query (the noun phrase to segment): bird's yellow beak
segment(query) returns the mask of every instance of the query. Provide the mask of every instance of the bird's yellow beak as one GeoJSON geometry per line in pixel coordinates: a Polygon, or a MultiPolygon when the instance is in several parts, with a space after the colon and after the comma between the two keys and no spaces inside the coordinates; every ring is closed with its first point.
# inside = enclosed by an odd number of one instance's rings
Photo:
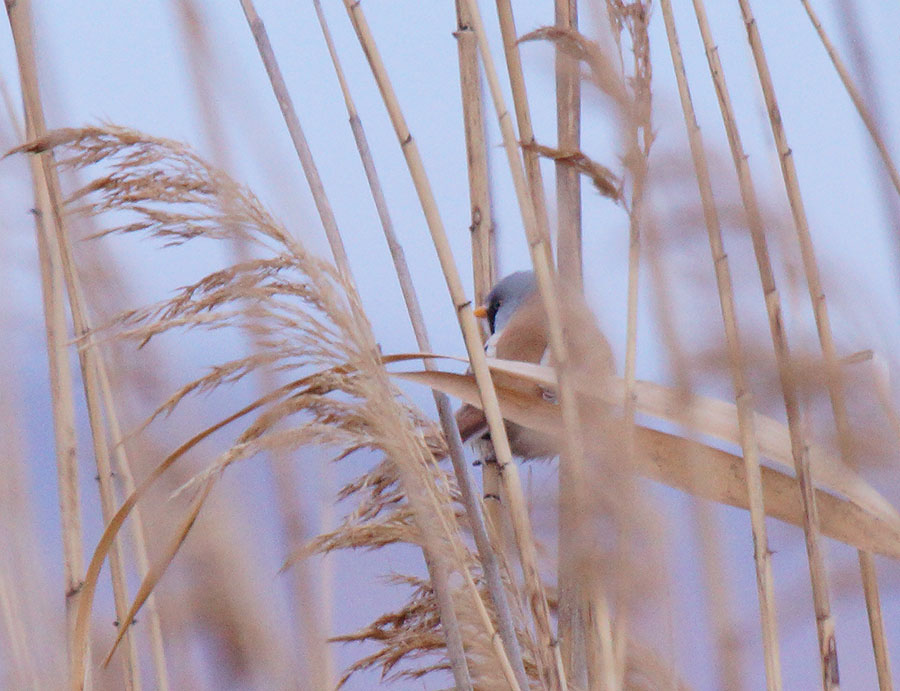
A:
{"type": "Polygon", "coordinates": [[[486,307],[482,305],[480,305],[473,310],[474,315],[479,318],[486,318],[488,315],[488,311],[486,307]]]}

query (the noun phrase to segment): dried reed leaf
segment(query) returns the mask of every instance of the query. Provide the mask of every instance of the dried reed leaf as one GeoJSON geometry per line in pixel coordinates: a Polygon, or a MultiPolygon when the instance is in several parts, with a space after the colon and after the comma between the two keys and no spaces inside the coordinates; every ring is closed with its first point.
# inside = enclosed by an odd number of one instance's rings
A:
{"type": "MultiPolygon", "coordinates": [[[[639,426],[636,431],[636,468],[641,474],[679,489],[714,501],[744,508],[748,507],[743,461],[739,457],[703,444],[639,426]]],[[[900,523],[886,519],[881,513],[873,513],[853,501],[841,499],[821,490],[816,491],[823,534],[859,548],[894,557],[900,556],[900,523]]],[[[542,398],[498,387],[498,394],[505,419],[558,438],[562,431],[558,408],[542,398]]],[[[795,479],[774,469],[763,468],[763,486],[767,515],[795,525],[802,525],[802,514],[797,500],[799,490],[795,479]]],[[[471,376],[443,372],[423,371],[394,374],[399,378],[424,384],[456,397],[471,405],[479,406],[478,391],[471,376]]]]}
{"type": "Polygon", "coordinates": [[[565,151],[536,143],[522,143],[523,148],[528,148],[534,150],[541,156],[562,164],[568,165],[589,178],[598,192],[603,196],[615,200],[619,200],[621,196],[621,182],[615,174],[608,168],[590,158],[580,150],[570,151],[565,151]]]}
{"type": "MultiPolygon", "coordinates": [[[[734,444],[740,443],[737,407],[731,403],[697,395],[686,395],[668,387],[640,380],[635,386],[637,412],[669,422],[680,423],[687,419],[693,421],[692,433],[713,437],[734,444]]],[[[810,462],[816,484],[826,490],[844,495],[863,510],[900,529],[900,514],[884,497],[853,470],[818,446],[811,443],[809,450],[810,462]]],[[[789,471],[793,469],[791,457],[789,432],[785,426],[773,419],[757,413],[755,419],[759,448],[763,455],[789,471]]],[[[488,363],[492,371],[533,383],[551,392],[556,389],[556,379],[552,368],[538,364],[489,358],[488,363]]],[[[597,387],[583,377],[575,380],[577,390],[583,395],[600,398],[611,406],[622,400],[622,380],[610,378],[605,387],[597,387]]],[[[415,354],[400,354],[391,358],[391,363],[416,358],[415,354]]],[[[527,402],[510,398],[510,404],[517,407],[528,406],[527,402]]],[[[505,388],[509,391],[512,386],[507,380],[505,388]]],[[[477,407],[477,402],[466,401],[477,407]]],[[[439,356],[428,354],[432,359],[439,356]]]]}
{"type": "MultiPolygon", "coordinates": [[[[680,423],[687,419],[692,420],[693,432],[736,444],[740,443],[737,406],[724,401],[696,395],[685,396],[682,392],[650,382],[640,381],[635,384],[636,405],[639,412],[669,422],[680,423]]],[[[844,495],[866,510],[900,526],[900,515],[892,505],[854,471],[816,445],[811,444],[809,450],[810,462],[816,484],[827,489],[844,495]]],[[[793,470],[788,429],[776,420],[757,413],[755,419],[758,445],[763,455],[788,470],[793,470]]],[[[500,363],[495,361],[488,364],[499,371],[514,373],[551,390],[554,388],[553,372],[548,368],[528,363],[500,363]]],[[[622,399],[623,383],[613,378],[606,389],[591,386],[590,382],[582,380],[578,382],[580,393],[591,396],[601,395],[605,401],[612,404],[622,399]]]]}
{"type": "Polygon", "coordinates": [[[214,480],[208,480],[198,492],[185,518],[164,551],[163,558],[155,562],[145,577],[139,588],[124,620],[119,623],[118,634],[103,663],[104,667],[109,664],[118,646],[134,621],[134,617],[152,593],[156,585],[174,558],[186,538],[214,484],[214,480]]]}

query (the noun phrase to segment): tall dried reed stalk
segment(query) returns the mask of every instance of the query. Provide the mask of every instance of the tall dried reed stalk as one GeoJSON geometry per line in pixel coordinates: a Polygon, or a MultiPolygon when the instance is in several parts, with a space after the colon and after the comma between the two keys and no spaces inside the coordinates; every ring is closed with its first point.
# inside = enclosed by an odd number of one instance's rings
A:
{"type": "Polygon", "coordinates": [[[800,0],[845,88],[869,133],[890,180],[898,194],[900,194],[900,175],[874,117],[870,112],[844,63],[826,32],[817,14],[808,0],[800,0]]]}
{"type": "MultiPolygon", "coordinates": [[[[434,397],[442,429],[458,484],[460,488],[488,587],[498,619],[499,631],[508,658],[520,687],[527,688],[527,680],[506,591],[503,585],[498,560],[488,535],[482,506],[464,458],[462,444],[449,399],[445,394],[435,391],[434,397]]],[[[419,302],[402,247],[396,237],[362,124],[352,99],[319,2],[315,0],[315,7],[328,47],[349,115],[350,124],[384,233],[390,251],[419,349],[426,353],[432,351],[419,302]]],[[[476,286],[480,278],[482,290],[490,285],[492,261],[490,245],[489,205],[483,196],[473,200],[473,254],[479,257],[473,264],[482,272],[476,272],[476,286]]],[[[473,187],[484,189],[486,180],[485,162],[480,174],[475,172],[473,187]]],[[[478,156],[484,147],[470,147],[473,156],[478,156]]],[[[480,124],[480,115],[469,113],[469,119],[480,124]]],[[[467,131],[480,129],[479,124],[467,126],[467,131]]],[[[480,109],[480,105],[469,102],[469,108],[480,109]]],[[[425,360],[426,367],[432,367],[431,360],[425,360]]],[[[465,62],[461,43],[461,63],[465,62]]],[[[462,78],[464,91],[468,83],[462,78]]]]}
{"type": "MultiPolygon", "coordinates": [[[[90,323],[71,249],[61,201],[60,186],[52,155],[34,158],[32,166],[32,175],[43,227],[47,234],[45,249],[57,256],[68,299],[73,325],[78,337],[88,337],[88,344],[78,350],[83,385],[87,402],[103,515],[106,521],[113,515],[117,501],[112,481],[113,475],[110,456],[114,454],[127,487],[134,485],[127,456],[119,443],[121,439],[115,410],[109,395],[104,366],[99,350],[90,342],[90,323]],[[115,451],[111,451],[104,420],[109,427],[115,451]]],[[[7,6],[19,64],[26,118],[26,133],[30,140],[42,136],[46,130],[33,48],[28,2],[7,6]]],[[[110,560],[118,623],[124,632],[128,627],[124,616],[128,597],[124,560],[121,546],[118,542],[110,560]]],[[[151,622],[150,630],[157,684],[159,688],[168,688],[161,628],[152,598],[149,607],[151,622]]],[[[126,689],[141,689],[137,644],[133,634],[127,637],[128,652],[123,659],[126,689]]],[[[142,577],[149,564],[144,532],[140,517],[136,515],[133,533],[142,577]]],[[[66,462],[66,487],[77,481],[77,471],[71,468],[74,458],[66,462]]],[[[70,660],[81,654],[70,648],[70,660]]],[[[80,532],[76,522],[71,528],[76,534],[80,532]]],[[[73,509],[68,506],[64,506],[64,513],[73,509]]],[[[69,489],[62,491],[61,496],[69,494],[69,489]]]]}
{"type": "MultiPolygon", "coordinates": [[[[759,33],[749,2],[739,0],[767,108],[793,218],[820,344],[824,357],[825,376],[842,458],[851,468],[857,466],[846,405],[842,373],[839,365],[826,301],[795,166],[778,105],[770,72],[759,33]]],[[[886,648],[881,617],[874,561],[871,555],[861,551],[859,557],[876,659],[880,679],[888,678],[886,648]]],[[[826,688],[831,683],[830,676],[834,677],[833,685],[838,685],[837,659],[831,623],[826,620],[819,623],[819,634],[826,688]]],[[[827,591],[815,593],[818,622],[821,612],[828,612],[827,591]]],[[[894,169],[892,177],[899,180],[894,169]]],[[[839,63],[834,62],[840,73],[839,63]]]]}
{"type": "MultiPolygon", "coordinates": [[[[579,590],[577,570],[572,567],[571,556],[574,550],[570,540],[572,536],[570,529],[580,507],[570,500],[575,496],[574,487],[578,480],[577,473],[571,473],[571,463],[560,463],[560,487],[558,547],[560,551],[558,629],[564,662],[570,678],[588,680],[588,650],[595,648],[588,641],[588,615],[587,600],[579,590]]],[[[581,177],[578,170],[567,164],[564,159],[556,162],[557,236],[557,263],[561,281],[581,291],[583,284],[581,209],[581,177]]],[[[581,102],[578,63],[561,48],[557,48],[556,60],[557,120],[557,143],[560,151],[580,151],[581,102]]],[[[576,0],[556,0],[555,5],[555,26],[563,30],[578,30],[578,8],[576,0]]],[[[604,669],[612,669],[608,659],[604,669]]]]}
{"type": "MultiPolygon", "coordinates": [[[[78,595],[84,571],[80,499],[78,482],[75,416],[71,372],[65,346],[67,340],[62,271],[58,254],[46,222],[51,218],[40,159],[30,161],[33,184],[36,193],[35,206],[36,243],[39,256],[43,310],[49,366],[50,389],[52,398],[57,473],[63,542],[64,585],[67,631],[67,658],[71,667],[74,654],[72,639],[78,595]]],[[[31,33],[28,3],[23,3],[15,7],[7,7],[10,24],[18,27],[16,33],[24,53],[30,54],[31,33]]],[[[26,111],[26,137],[31,138],[36,135],[35,125],[30,121],[37,109],[34,105],[26,111]]],[[[24,76],[30,73],[26,62],[20,61],[21,81],[25,83],[37,81],[34,76],[24,76]]],[[[22,90],[26,96],[33,92],[22,90]]]]}
{"type": "MultiPolygon", "coordinates": [[[[471,303],[465,296],[442,222],[417,148],[408,128],[359,4],[351,4],[348,0],[345,4],[386,104],[416,187],[463,333],[470,362],[477,380],[499,467],[509,503],[527,589],[537,629],[545,655],[545,669],[558,684],[565,685],[557,647],[552,635],[546,598],[540,579],[530,520],[526,510],[516,466],[513,461],[494,386],[487,365],[471,303]]],[[[485,41],[477,6],[468,1],[467,7],[482,57],[486,57],[485,41]]],[[[515,159],[516,155],[507,129],[504,138],[509,155],[515,159]]],[[[519,200],[526,210],[530,205],[524,201],[524,191],[518,183],[519,200]]],[[[490,81],[492,94],[497,96],[496,73],[490,81]]],[[[508,118],[501,118],[501,123],[508,123],[508,118]]]]}
{"type": "Polygon", "coordinates": [[[828,688],[837,683],[837,662],[832,619],[823,560],[819,546],[817,509],[809,467],[808,446],[805,442],[795,378],[792,371],[791,358],[781,314],[781,304],[776,285],[755,190],[742,144],[715,45],[711,35],[702,0],[695,0],[694,6],[704,43],[711,73],[714,80],[734,162],[740,180],[742,200],[747,214],[768,314],[771,335],[777,359],[785,408],[791,433],[792,454],[801,490],[802,503],[804,510],[804,528],[811,580],[813,587],[823,673],[828,688]]]}
{"type": "Polygon", "coordinates": [[[732,279],[728,259],[724,249],[721,229],[711,185],[708,163],[692,103],[670,0],[660,0],[683,112],[688,134],[695,174],[697,179],[715,272],[726,338],[735,399],[738,409],[742,452],[746,465],[757,586],[765,656],[767,688],[773,691],[781,688],[781,676],[771,555],[767,536],[758,445],[755,430],[752,395],[748,387],[746,369],[737,320],[732,279]]]}
{"type": "MultiPolygon", "coordinates": [[[[475,304],[484,305],[490,290],[497,278],[495,232],[489,182],[488,157],[483,102],[483,85],[479,64],[477,39],[472,28],[468,8],[461,0],[456,0],[457,29],[454,33],[458,46],[458,56],[471,216],[470,226],[472,254],[473,296],[475,304]]],[[[487,519],[485,539],[493,538],[500,556],[506,560],[504,530],[509,521],[503,498],[500,470],[492,444],[486,440],[475,445],[482,472],[484,514],[487,519]]],[[[506,594],[493,595],[500,619],[500,632],[516,673],[517,683],[527,689],[528,683],[517,638],[509,625],[510,612],[506,594]]],[[[500,587],[499,559],[496,550],[492,550],[481,558],[492,583],[492,593],[500,587]]],[[[482,339],[488,336],[482,327],[482,339]]]]}

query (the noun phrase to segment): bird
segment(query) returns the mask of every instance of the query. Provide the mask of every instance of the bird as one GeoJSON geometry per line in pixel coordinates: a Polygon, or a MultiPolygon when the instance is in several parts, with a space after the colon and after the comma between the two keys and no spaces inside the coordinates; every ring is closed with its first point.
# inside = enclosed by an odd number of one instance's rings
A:
{"type": "MultiPolygon", "coordinates": [[[[487,320],[490,336],[484,345],[488,357],[542,364],[552,364],[549,346],[549,326],[534,274],[530,271],[518,271],[505,277],[494,285],[487,296],[485,303],[474,310],[476,316],[487,320]]],[[[581,292],[562,285],[559,291],[558,307],[569,357],[569,367],[575,377],[592,377],[601,387],[614,372],[614,361],[611,350],[581,292]]],[[[507,421],[506,429],[513,454],[524,460],[551,458],[559,454],[559,440],[538,431],[507,421]]],[[[486,420],[482,409],[465,403],[457,411],[456,418],[463,441],[488,438],[486,420]]],[[[546,400],[555,401],[553,395],[534,384],[527,384],[506,375],[494,374],[495,383],[521,390],[527,388],[533,389],[546,400]]]]}

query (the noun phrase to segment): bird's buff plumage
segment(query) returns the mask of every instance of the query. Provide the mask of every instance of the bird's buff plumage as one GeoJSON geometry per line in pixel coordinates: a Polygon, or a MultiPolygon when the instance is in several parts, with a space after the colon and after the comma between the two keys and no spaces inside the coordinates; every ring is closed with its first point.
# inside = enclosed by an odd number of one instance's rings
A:
{"type": "MultiPolygon", "coordinates": [[[[488,355],[495,358],[536,363],[549,363],[548,324],[534,276],[529,270],[511,274],[497,283],[487,297],[485,305],[478,308],[475,314],[488,320],[491,336],[485,345],[488,355]]],[[[560,293],[559,308],[572,368],[577,376],[592,377],[601,387],[614,370],[611,350],[582,294],[576,291],[563,289],[560,293]]],[[[547,458],[559,454],[558,441],[536,431],[507,421],[507,430],[513,454],[525,459],[547,458]]],[[[485,434],[486,422],[483,411],[466,403],[457,412],[457,421],[463,440],[469,440],[485,434]]],[[[495,373],[495,383],[513,388],[536,387],[495,373]]]]}

